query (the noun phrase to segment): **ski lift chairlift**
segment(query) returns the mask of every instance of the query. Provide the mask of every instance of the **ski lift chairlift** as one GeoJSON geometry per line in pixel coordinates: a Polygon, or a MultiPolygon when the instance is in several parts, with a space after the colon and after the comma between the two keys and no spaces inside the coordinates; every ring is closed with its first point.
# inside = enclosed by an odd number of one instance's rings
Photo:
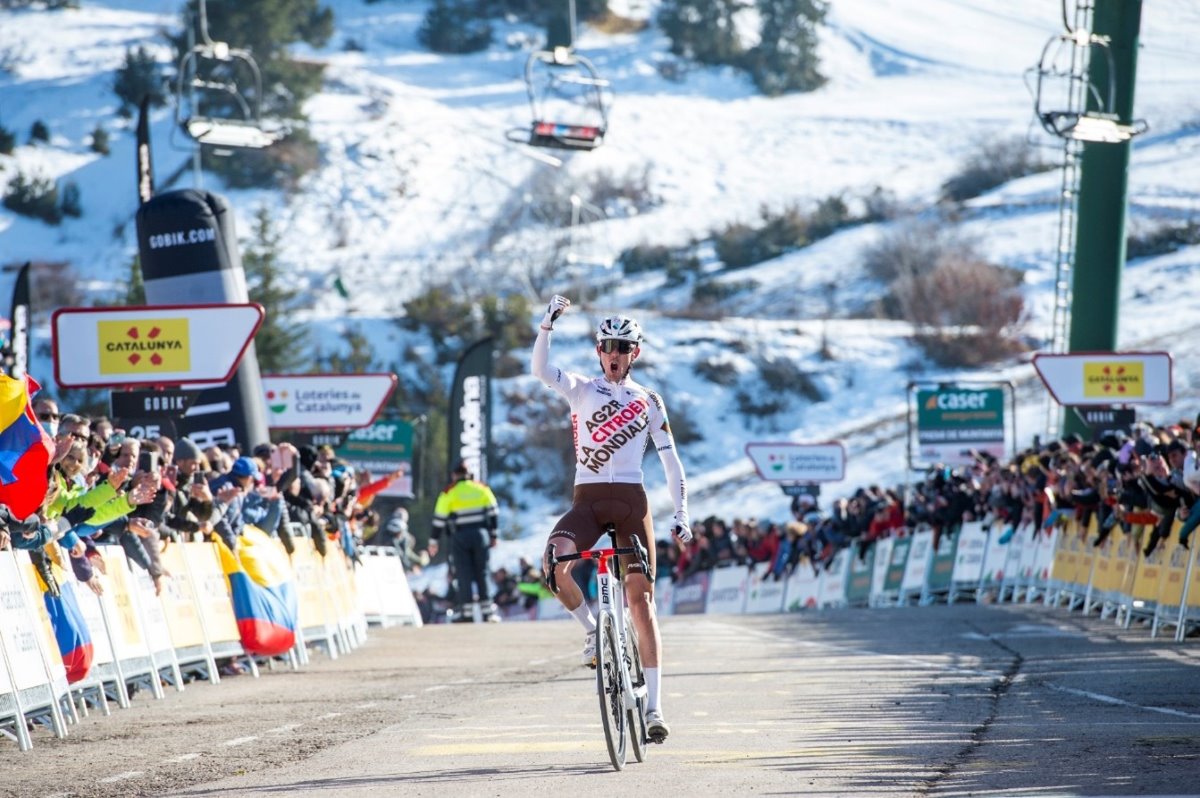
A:
{"type": "Polygon", "coordinates": [[[262,79],[258,66],[248,50],[230,47],[228,43],[211,41],[207,36],[206,22],[202,20],[201,31],[205,41],[196,45],[183,56],[178,67],[176,121],[198,144],[226,148],[263,149],[281,139],[288,132],[282,127],[269,130],[262,124],[261,113],[262,79]],[[214,62],[233,75],[241,67],[252,76],[254,90],[249,102],[232,77],[223,80],[201,77],[197,68],[202,62],[214,62]],[[233,99],[241,113],[241,119],[202,114],[199,97],[221,95],[233,99]]]}
{"type": "Polygon", "coordinates": [[[525,79],[533,120],[528,134],[519,129],[509,131],[508,139],[532,146],[559,149],[591,151],[602,144],[607,124],[607,102],[606,91],[611,84],[600,76],[591,61],[566,47],[559,46],[549,50],[533,52],[527,60],[525,70],[525,79]],[[562,92],[568,85],[576,92],[572,104],[584,119],[557,120],[549,117],[547,95],[551,92],[562,92]],[[546,77],[539,82],[539,70],[544,70],[546,77]],[[544,84],[544,89],[540,94],[538,88],[544,84]]]}
{"type": "Polygon", "coordinates": [[[1094,143],[1122,143],[1148,130],[1146,120],[1135,120],[1130,124],[1122,124],[1111,110],[1115,105],[1115,62],[1107,38],[1084,31],[1072,31],[1051,38],[1044,47],[1036,70],[1035,114],[1043,128],[1049,133],[1059,138],[1094,143]],[[1050,78],[1066,78],[1069,82],[1069,96],[1066,109],[1049,109],[1045,81],[1050,78]],[[1108,61],[1108,85],[1102,90],[1085,75],[1091,55],[1099,51],[1108,61]],[[1065,69],[1059,64],[1065,50],[1071,53],[1071,68],[1065,69]],[[1095,108],[1089,111],[1086,106],[1090,98],[1095,108]],[[1088,59],[1080,59],[1080,51],[1087,53],[1088,59]]]}

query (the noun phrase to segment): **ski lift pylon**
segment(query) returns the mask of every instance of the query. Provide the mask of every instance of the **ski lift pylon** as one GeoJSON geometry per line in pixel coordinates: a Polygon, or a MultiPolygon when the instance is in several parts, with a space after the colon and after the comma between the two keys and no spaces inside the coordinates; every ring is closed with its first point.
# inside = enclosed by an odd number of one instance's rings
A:
{"type": "Polygon", "coordinates": [[[606,134],[610,87],[609,82],[600,77],[592,62],[569,47],[557,46],[550,50],[535,51],[527,58],[524,75],[533,123],[528,131],[519,128],[508,131],[509,140],[537,147],[589,151],[601,145],[606,134]]]}
{"type": "Polygon", "coordinates": [[[199,144],[225,148],[261,149],[269,146],[286,135],[287,130],[281,125],[271,129],[264,127],[261,114],[262,80],[259,68],[249,50],[231,47],[228,43],[213,40],[209,34],[205,0],[198,0],[197,6],[200,41],[192,46],[182,57],[178,66],[176,93],[176,122],[199,144]],[[204,114],[201,99],[206,96],[213,98],[221,96],[235,103],[242,118],[204,114]],[[250,76],[254,87],[249,99],[237,85],[236,76],[241,70],[250,76]],[[208,63],[214,68],[201,75],[200,65],[208,63]]]}

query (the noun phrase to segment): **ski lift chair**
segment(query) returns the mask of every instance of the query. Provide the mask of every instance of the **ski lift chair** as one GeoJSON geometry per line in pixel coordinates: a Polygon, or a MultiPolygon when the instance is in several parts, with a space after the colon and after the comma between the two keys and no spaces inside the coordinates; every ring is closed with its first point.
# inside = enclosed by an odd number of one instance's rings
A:
{"type": "Polygon", "coordinates": [[[198,144],[224,148],[263,149],[281,139],[288,131],[281,126],[271,129],[264,127],[261,116],[262,77],[257,64],[248,50],[231,47],[228,43],[213,41],[208,34],[204,0],[199,3],[201,41],[184,54],[178,67],[176,113],[176,121],[198,144]],[[240,112],[241,118],[205,114],[201,110],[205,96],[210,99],[210,105],[218,107],[217,98],[231,99],[240,112]],[[244,72],[252,78],[253,92],[249,101],[237,85],[236,76],[244,72]],[[212,68],[202,74],[200,67],[206,64],[212,68]]]}
{"type": "Polygon", "coordinates": [[[590,151],[601,145],[606,131],[609,82],[600,77],[593,64],[567,47],[558,46],[550,50],[533,52],[527,60],[524,74],[533,120],[529,132],[519,129],[509,131],[509,140],[532,146],[557,149],[590,151]],[[554,117],[562,111],[566,117],[554,117]]]}
{"type": "Polygon", "coordinates": [[[1035,114],[1043,128],[1049,133],[1062,139],[1096,143],[1122,143],[1149,129],[1145,120],[1135,120],[1130,124],[1122,124],[1116,114],[1110,111],[1115,105],[1115,63],[1107,37],[1098,36],[1086,31],[1072,31],[1051,38],[1044,47],[1036,70],[1035,114]],[[1066,109],[1051,109],[1047,86],[1048,79],[1067,79],[1066,109]],[[1098,53],[1107,60],[1109,81],[1105,87],[1099,87],[1088,78],[1090,59],[1098,53]]]}

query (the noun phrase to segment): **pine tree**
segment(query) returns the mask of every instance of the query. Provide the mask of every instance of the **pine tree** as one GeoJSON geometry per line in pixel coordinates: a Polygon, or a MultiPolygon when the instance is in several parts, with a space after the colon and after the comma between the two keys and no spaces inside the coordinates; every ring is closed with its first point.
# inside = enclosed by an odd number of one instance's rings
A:
{"type": "Polygon", "coordinates": [[[435,52],[454,54],[462,54],[476,52],[485,48],[491,43],[493,32],[490,23],[479,18],[475,4],[466,0],[435,0],[428,10],[416,37],[422,45],[435,52]]]}
{"type": "Polygon", "coordinates": [[[761,41],[749,52],[746,62],[756,86],[767,96],[777,96],[785,93],[814,91],[826,82],[826,77],[820,73],[816,50],[818,42],[817,27],[824,20],[828,7],[826,0],[756,0],[761,20],[761,41]]]}
{"type": "Polygon", "coordinates": [[[659,11],[658,24],[671,40],[671,53],[707,65],[738,65],[745,54],[734,23],[735,14],[749,6],[747,0],[665,0],[659,11]]]}
{"type": "Polygon", "coordinates": [[[149,50],[143,46],[139,46],[135,49],[131,48],[126,50],[125,58],[114,79],[113,89],[121,103],[118,113],[125,118],[131,116],[133,110],[139,107],[143,97],[149,98],[150,107],[159,107],[167,103],[166,85],[161,65],[149,50]]]}
{"type": "Polygon", "coordinates": [[[267,373],[288,373],[297,370],[306,360],[305,352],[307,335],[303,327],[288,320],[300,292],[282,284],[278,249],[280,236],[273,230],[268,210],[262,206],[255,215],[254,238],[243,255],[242,261],[246,276],[250,301],[262,304],[266,313],[263,323],[255,337],[255,348],[261,369],[267,373]]]}
{"type": "Polygon", "coordinates": [[[140,255],[135,254],[130,264],[125,296],[123,302],[124,306],[140,306],[146,304],[145,286],[140,261],[140,255]]]}

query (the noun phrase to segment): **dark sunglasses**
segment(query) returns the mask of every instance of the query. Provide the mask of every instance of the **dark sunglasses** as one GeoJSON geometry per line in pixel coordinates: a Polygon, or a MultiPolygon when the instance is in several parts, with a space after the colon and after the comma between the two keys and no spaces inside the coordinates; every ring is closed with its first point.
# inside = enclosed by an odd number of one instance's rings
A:
{"type": "Polygon", "coordinates": [[[635,350],[638,346],[636,342],[612,339],[607,339],[600,342],[599,345],[602,352],[609,353],[616,351],[622,354],[628,354],[635,350]]]}
{"type": "Polygon", "coordinates": [[[42,412],[37,415],[38,419],[42,421],[52,421],[59,420],[60,416],[58,414],[42,412]]]}

